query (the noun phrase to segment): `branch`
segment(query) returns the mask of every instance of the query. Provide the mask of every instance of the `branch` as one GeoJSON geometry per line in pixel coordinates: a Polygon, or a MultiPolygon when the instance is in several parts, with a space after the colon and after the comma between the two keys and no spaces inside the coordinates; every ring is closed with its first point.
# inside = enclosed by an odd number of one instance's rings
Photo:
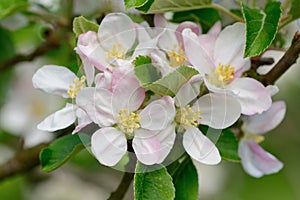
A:
{"type": "Polygon", "coordinates": [[[272,70],[265,75],[261,77],[260,78],[260,82],[262,82],[265,86],[274,84],[278,78],[279,78],[294,64],[299,56],[300,52],[300,33],[298,32],[295,33],[295,34],[291,45],[284,55],[279,61],[272,69],[272,70]]]}
{"type": "Polygon", "coordinates": [[[16,55],[16,56],[0,65],[0,71],[3,70],[5,70],[13,66],[18,63],[26,61],[31,61],[35,59],[37,57],[43,55],[48,52],[54,49],[59,47],[59,45],[56,41],[52,40],[47,40],[38,47],[37,48],[35,51],[28,55],[16,55]]]}
{"type": "Polygon", "coordinates": [[[125,172],[119,185],[117,189],[112,193],[111,194],[109,198],[107,199],[110,200],[119,200],[123,199],[124,195],[125,197],[126,192],[128,189],[133,179],[134,175],[134,173],[125,172]]]}
{"type": "Polygon", "coordinates": [[[23,150],[19,152],[17,152],[15,156],[9,160],[4,164],[0,166],[0,180],[2,180],[16,174],[26,172],[31,169],[38,165],[39,165],[39,154],[42,149],[46,147],[50,143],[43,143],[28,149],[23,150]]]}

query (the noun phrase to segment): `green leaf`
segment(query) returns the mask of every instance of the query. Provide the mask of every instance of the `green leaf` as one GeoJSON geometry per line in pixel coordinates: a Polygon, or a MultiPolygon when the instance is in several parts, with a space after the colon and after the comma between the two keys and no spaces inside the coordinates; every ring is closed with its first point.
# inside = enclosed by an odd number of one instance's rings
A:
{"type": "Polygon", "coordinates": [[[242,9],[244,17],[246,24],[246,43],[244,55],[246,57],[252,57],[260,54],[271,44],[274,39],[277,32],[280,16],[281,15],[280,2],[269,2],[265,8],[263,12],[255,8],[252,9],[242,4],[242,9]]]}
{"type": "Polygon", "coordinates": [[[219,12],[214,9],[210,8],[205,8],[201,9],[189,11],[178,12],[174,13],[172,21],[178,23],[180,23],[186,21],[193,21],[199,23],[199,25],[200,23],[204,33],[206,33],[217,21],[221,20],[221,18],[219,12]]]}
{"type": "Polygon", "coordinates": [[[175,200],[194,200],[198,199],[198,176],[197,171],[190,157],[186,157],[184,161],[181,163],[179,163],[179,166],[173,176],[172,175],[175,188],[175,200]]]}
{"type": "MultiPolygon", "coordinates": [[[[177,93],[181,86],[185,83],[193,76],[199,73],[198,72],[198,71],[190,67],[184,66],[180,66],[175,70],[167,75],[150,84],[145,86],[145,88],[150,90],[159,95],[163,96],[167,95],[173,97],[177,93]]],[[[140,79],[139,77],[136,78],[140,79]]]]}
{"type": "Polygon", "coordinates": [[[300,0],[291,0],[291,4],[290,9],[288,13],[288,14],[291,18],[290,21],[293,21],[299,18],[300,18],[300,0]]]}
{"type": "Polygon", "coordinates": [[[135,70],[135,74],[139,81],[142,87],[145,87],[155,81],[159,79],[160,77],[158,70],[151,64],[151,58],[148,56],[139,56],[134,60],[135,70]]]}
{"type": "Polygon", "coordinates": [[[141,7],[142,6],[146,4],[149,0],[124,0],[125,6],[126,9],[133,8],[141,7]]]}
{"type": "Polygon", "coordinates": [[[144,4],[144,7],[142,6],[143,9],[137,8],[138,9],[145,12],[150,13],[161,13],[169,11],[176,12],[182,11],[193,10],[207,7],[208,4],[209,6],[212,2],[212,0],[188,0],[190,1],[184,0],[179,0],[173,1],[175,0],[154,0],[153,2],[147,1],[146,3],[148,4],[144,4]],[[145,5],[147,5],[146,9],[145,6],[145,5]]]}
{"type": "Polygon", "coordinates": [[[67,135],[58,139],[53,142],[46,148],[41,151],[40,156],[40,160],[43,172],[50,172],[56,169],[62,165],[69,159],[74,155],[84,148],[85,146],[90,144],[90,136],[89,136],[85,134],[80,133],[72,135],[67,135]]]}
{"type": "Polygon", "coordinates": [[[173,200],[175,196],[175,190],[172,182],[172,178],[168,173],[166,169],[163,165],[159,165],[147,166],[137,162],[137,165],[135,170],[134,185],[134,199],[137,200],[173,200]]]}
{"type": "Polygon", "coordinates": [[[218,149],[222,158],[222,159],[234,162],[239,162],[240,160],[239,156],[238,155],[238,141],[236,137],[233,132],[229,129],[225,129],[221,130],[210,128],[207,126],[202,125],[198,128],[213,142],[216,143],[216,146],[218,149]]]}
{"type": "Polygon", "coordinates": [[[27,9],[27,8],[30,4],[25,0],[1,0],[0,3],[0,19],[7,17],[17,12],[23,11],[23,10],[27,9]]]}
{"type": "Polygon", "coordinates": [[[91,21],[90,21],[84,17],[83,16],[79,16],[79,17],[74,18],[73,23],[73,31],[77,37],[81,34],[86,32],[91,31],[97,32],[99,27],[99,25],[91,21]]]}

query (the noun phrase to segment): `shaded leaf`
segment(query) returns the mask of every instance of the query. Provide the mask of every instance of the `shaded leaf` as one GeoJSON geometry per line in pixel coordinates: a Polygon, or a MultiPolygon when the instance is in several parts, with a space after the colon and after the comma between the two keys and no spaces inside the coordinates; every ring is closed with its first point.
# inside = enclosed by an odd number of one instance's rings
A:
{"type": "Polygon", "coordinates": [[[62,165],[69,159],[74,155],[84,148],[85,146],[90,144],[90,136],[89,136],[85,134],[80,133],[72,135],[67,135],[58,139],[53,142],[46,148],[41,151],[40,156],[40,160],[43,172],[50,172],[56,169],[62,165]]]}
{"type": "Polygon", "coordinates": [[[158,165],[148,166],[144,165],[139,162],[137,162],[134,179],[134,199],[137,200],[173,200],[175,196],[175,190],[172,182],[172,178],[168,173],[166,169],[163,165],[158,165]]]}
{"type": "Polygon", "coordinates": [[[255,8],[252,9],[242,4],[242,9],[244,17],[246,24],[246,43],[244,55],[246,57],[252,57],[260,54],[271,44],[274,39],[277,32],[280,16],[281,15],[280,2],[269,2],[265,7],[264,11],[259,10],[255,8]]]}
{"type": "Polygon", "coordinates": [[[79,16],[79,17],[74,18],[73,23],[73,31],[77,37],[81,34],[86,32],[91,31],[97,32],[99,27],[99,25],[91,21],[90,21],[84,17],[83,16],[79,16]]]}
{"type": "Polygon", "coordinates": [[[0,19],[7,17],[17,12],[19,12],[27,9],[27,8],[30,4],[25,0],[1,0],[0,3],[0,19]]]}

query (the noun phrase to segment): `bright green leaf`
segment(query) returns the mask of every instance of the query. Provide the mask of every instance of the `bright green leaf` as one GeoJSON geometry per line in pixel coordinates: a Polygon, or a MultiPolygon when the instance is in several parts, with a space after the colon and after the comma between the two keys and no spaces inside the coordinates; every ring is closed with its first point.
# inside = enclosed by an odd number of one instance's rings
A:
{"type": "Polygon", "coordinates": [[[148,1],[149,0],[124,0],[125,6],[126,9],[133,8],[141,7],[141,6],[145,5],[148,1]]]}
{"type": "MultiPolygon", "coordinates": [[[[193,76],[199,73],[198,72],[198,71],[190,67],[185,66],[181,66],[166,76],[162,77],[164,78],[159,79],[151,84],[145,86],[145,88],[150,90],[153,92],[162,96],[168,95],[173,97],[177,93],[181,86],[185,83],[193,76]]],[[[139,76],[138,79],[140,79],[139,76]]]]}
{"type": "Polygon", "coordinates": [[[198,199],[198,176],[197,171],[190,157],[186,157],[184,161],[181,163],[179,163],[179,166],[173,176],[172,175],[175,188],[175,199],[178,200],[194,200],[198,199]]]}
{"type": "Polygon", "coordinates": [[[97,32],[98,30],[99,25],[91,21],[90,21],[84,17],[83,16],[79,16],[79,17],[74,18],[73,23],[73,31],[77,37],[81,34],[86,32],[91,31],[97,32]]]}
{"type": "Polygon", "coordinates": [[[178,23],[180,23],[186,21],[193,21],[199,23],[199,25],[200,23],[204,33],[206,33],[217,21],[221,20],[221,18],[219,12],[214,9],[210,8],[205,8],[201,9],[188,11],[178,12],[174,13],[172,21],[178,23]]]}
{"type": "Polygon", "coordinates": [[[169,11],[176,12],[182,11],[193,10],[207,7],[208,4],[209,6],[212,2],[212,0],[188,0],[190,1],[182,0],[175,0],[177,1],[171,0],[154,0],[150,6],[148,1],[148,3],[147,7],[147,9],[146,9],[142,7],[144,9],[137,8],[140,10],[149,13],[161,13],[169,11]]]}
{"type": "Polygon", "coordinates": [[[134,199],[137,200],[173,200],[175,196],[175,190],[172,182],[172,178],[168,173],[165,167],[161,165],[147,166],[142,164],[138,162],[135,170],[134,185],[134,199]]]}
{"type": "Polygon", "coordinates": [[[72,135],[67,135],[58,139],[53,142],[46,148],[41,151],[40,156],[40,160],[43,172],[50,172],[56,169],[62,165],[69,159],[74,155],[84,148],[85,146],[90,144],[90,136],[89,136],[85,134],[80,133],[72,135]]]}
{"type": "Polygon", "coordinates": [[[290,22],[291,21],[293,21],[299,18],[300,18],[300,0],[291,0],[291,4],[290,9],[288,13],[288,14],[291,18],[290,22]]]}
{"type": "Polygon", "coordinates": [[[246,57],[252,57],[260,54],[271,44],[274,39],[277,32],[280,16],[281,15],[280,2],[269,2],[265,7],[264,11],[259,10],[255,8],[252,9],[242,4],[242,9],[244,17],[246,24],[246,43],[244,55],[246,57]]]}
{"type": "Polygon", "coordinates": [[[30,4],[25,0],[1,0],[0,3],[0,19],[7,17],[17,12],[23,11],[23,10],[27,9],[27,8],[30,4]]]}

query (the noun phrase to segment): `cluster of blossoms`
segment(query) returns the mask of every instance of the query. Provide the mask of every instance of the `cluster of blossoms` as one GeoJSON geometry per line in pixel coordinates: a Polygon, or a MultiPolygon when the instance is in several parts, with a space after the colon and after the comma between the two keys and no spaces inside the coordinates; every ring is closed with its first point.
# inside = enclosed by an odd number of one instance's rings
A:
{"type": "MultiPolygon", "coordinates": [[[[243,52],[245,40],[245,25],[237,22],[221,31],[221,23],[216,23],[206,34],[202,34],[201,26],[192,22],[185,22],[178,25],[169,24],[161,15],[156,15],[154,19],[155,28],[146,25],[134,23],[129,17],[121,13],[113,13],[106,16],[100,24],[98,32],[89,31],[80,35],[75,50],[80,57],[84,68],[85,75],[79,77],[65,67],[50,65],[41,67],[32,78],[34,87],[71,100],[65,107],[49,116],[37,126],[40,130],[53,131],[65,128],[77,121],[77,125],[73,132],[75,134],[91,123],[97,124],[99,128],[92,134],[91,147],[93,153],[100,163],[109,166],[116,165],[131,147],[140,162],[147,165],[162,163],[172,150],[177,134],[182,135],[182,143],[185,150],[194,160],[207,164],[218,164],[221,160],[220,154],[214,143],[197,127],[201,124],[216,129],[222,129],[230,127],[239,120],[244,122],[240,128],[244,132],[239,137],[239,147],[238,152],[244,169],[250,174],[256,177],[276,172],[282,168],[282,163],[273,156],[265,151],[257,144],[263,140],[262,134],[276,127],[282,120],[285,114],[285,104],[281,102],[272,103],[271,96],[274,92],[274,87],[266,87],[256,80],[242,75],[250,68],[250,58],[243,58],[243,52]],[[135,70],[135,61],[140,55],[151,59],[151,63],[157,70],[161,79],[172,73],[181,66],[194,69],[197,73],[179,87],[174,95],[162,95],[148,90],[143,85],[135,70]]],[[[178,84],[176,79],[170,81],[170,85],[178,84]]]]}

